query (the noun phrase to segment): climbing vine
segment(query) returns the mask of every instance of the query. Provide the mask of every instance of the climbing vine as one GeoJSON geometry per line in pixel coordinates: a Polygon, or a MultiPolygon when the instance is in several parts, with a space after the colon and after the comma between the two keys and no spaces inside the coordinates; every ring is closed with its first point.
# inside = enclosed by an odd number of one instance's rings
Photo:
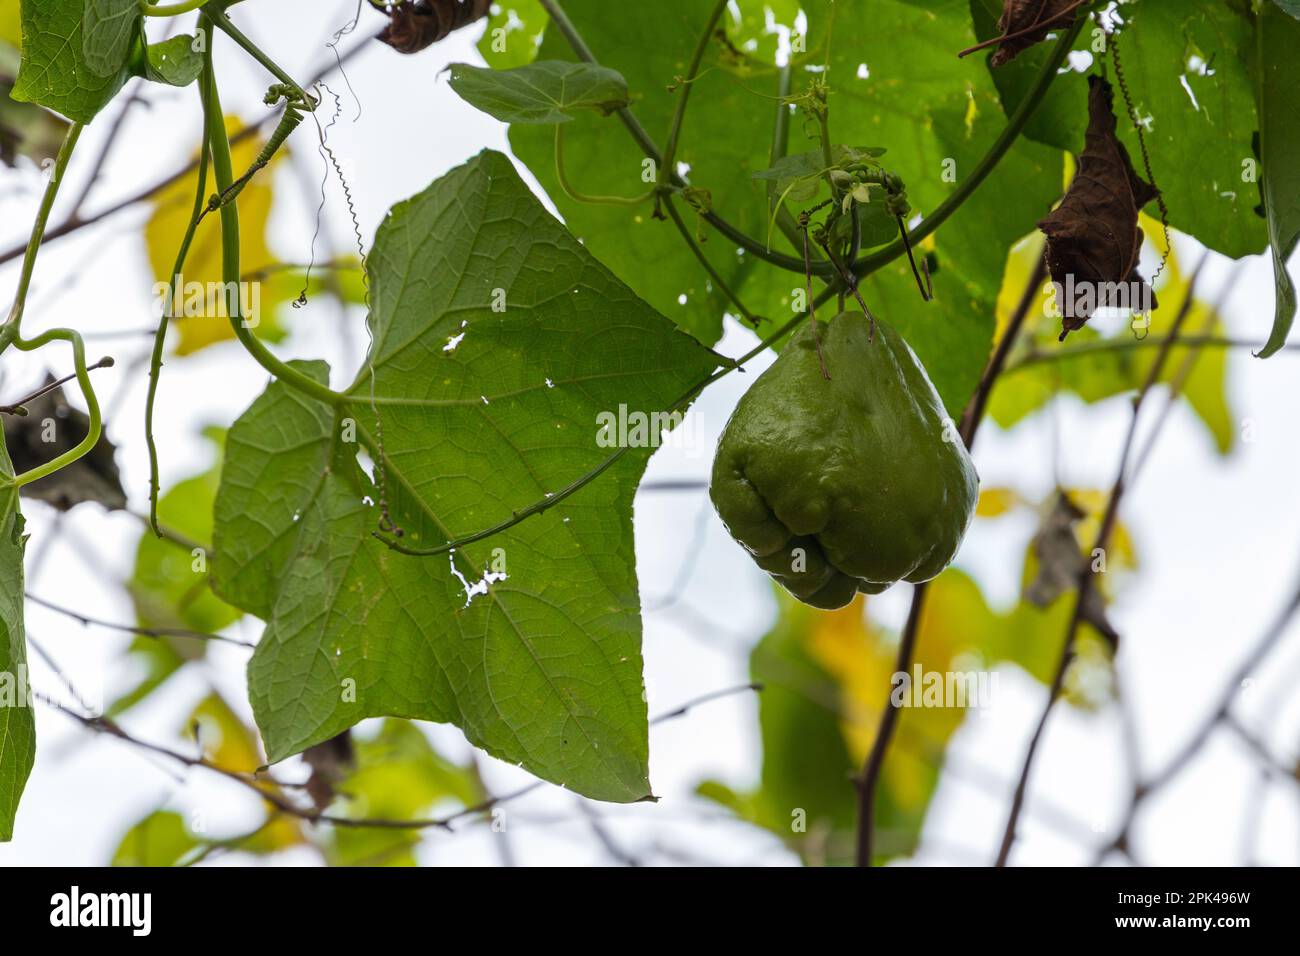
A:
{"type": "MultiPolygon", "coordinates": [[[[1025,755],[996,862],[1010,860],[1040,735],[1057,700],[1083,705],[1071,677],[1088,665],[1110,673],[1120,638],[1107,613],[1115,594],[1090,557],[1132,549],[1118,507],[1139,463],[1131,431],[1109,491],[1064,488],[1039,503],[982,488],[967,453],[987,418],[1008,429],[1065,391],[1087,400],[1134,394],[1134,422],[1156,384],[1184,394],[1222,453],[1232,446],[1222,368],[1197,357],[1230,345],[1179,244],[1232,259],[1272,251],[1278,304],[1263,356],[1285,349],[1296,300],[1285,266],[1300,237],[1294,7],[1278,0],[1079,2],[866,3],[861,0],[685,0],[611,8],[597,0],[364,0],[334,35],[320,76],[294,76],[297,37],[265,35],[249,0],[13,0],[16,75],[6,80],[15,150],[48,172],[27,241],[0,258],[19,264],[13,303],[0,330],[0,354],[72,370],[4,404],[6,452],[0,456],[0,673],[26,668],[23,507],[145,501],[132,593],[151,677],[103,710],[52,702],[89,728],[141,745],[117,720],[190,659],[177,645],[233,640],[246,650],[250,729],[218,694],[200,710],[248,745],[236,764],[154,745],[165,758],[235,780],[265,801],[266,823],[229,846],[265,853],[305,840],[299,823],[330,824],[323,851],[335,863],[357,859],[356,834],[373,830],[406,855],[421,831],[481,817],[499,804],[473,762],[450,767],[408,721],[453,723],[477,749],[591,800],[654,801],[632,506],[648,461],[713,385],[780,355],[737,412],[714,472],[714,500],[726,525],[779,587],[777,624],[750,657],[764,737],[763,784],[750,794],[705,780],[698,791],[813,862],[873,864],[913,851],[936,779],[900,761],[937,763],[955,728],[950,714],[902,713],[886,675],[952,667],[962,653],[1019,666],[1047,687],[1047,703],[1025,755]],[[451,63],[437,81],[507,129],[513,158],[487,148],[390,208],[370,240],[362,228],[352,183],[383,178],[334,151],[346,98],[367,104],[347,78],[344,59],[426,57],[474,28],[482,63],[451,63]],[[151,203],[149,264],[159,273],[149,352],[137,364],[89,359],[81,329],[23,330],[42,246],[139,203],[151,203]],[[167,86],[188,99],[196,119],[186,167],[101,214],[54,220],[82,140],[106,127],[105,111],[167,86]],[[211,470],[169,489],[154,417],[181,389],[184,357],[218,342],[235,343],[224,361],[257,363],[271,381],[212,436],[221,453],[211,470]],[[996,612],[952,560],[972,519],[999,508],[1038,514],[1021,603],[996,612]],[[324,297],[365,318],[367,353],[352,369],[281,357],[278,305],[312,308],[324,297]],[[277,262],[265,247],[266,208],[288,153],[320,158],[318,219],[297,224],[302,264],[277,262]],[[108,373],[148,379],[140,437],[148,455],[148,487],[122,489],[94,383],[108,373]],[[394,751],[442,774],[427,801],[373,810],[348,794],[394,751]],[[868,597],[903,579],[912,597],[896,642],[863,614],[868,597]],[[228,114],[234,60],[267,83],[257,122],[241,125],[228,114]],[[323,219],[342,215],[358,248],[317,260],[323,219]],[[837,454],[883,442],[834,498],[837,454]],[[860,502],[915,492],[885,513],[912,516],[896,537],[860,502]],[[65,423],[55,452],[30,437],[57,400],[65,423]],[[832,687],[830,709],[796,693],[790,668],[832,687]],[[785,736],[798,724],[824,762],[804,769],[785,736]],[[252,648],[224,632],[253,617],[265,625],[252,648]],[[436,795],[460,802],[454,816],[427,816],[436,795]],[[379,738],[352,739],[366,718],[384,718],[379,738]],[[723,329],[743,330],[746,345],[723,354],[723,329]],[[92,473],[118,496],[84,492],[92,473]],[[1093,380],[1061,372],[1092,361],[1093,380]],[[283,766],[308,772],[300,794],[283,766]]],[[[10,839],[37,747],[30,706],[1,706],[0,836],[10,839]]],[[[181,859],[207,858],[218,844],[183,827],[181,859]]],[[[123,844],[152,828],[181,826],[154,813],[123,844]]]]}

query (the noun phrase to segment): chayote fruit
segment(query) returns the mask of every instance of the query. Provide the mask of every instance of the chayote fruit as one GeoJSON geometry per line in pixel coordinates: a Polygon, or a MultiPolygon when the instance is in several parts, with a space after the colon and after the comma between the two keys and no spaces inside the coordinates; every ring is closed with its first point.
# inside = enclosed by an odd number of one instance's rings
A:
{"type": "Polygon", "coordinates": [[[899,580],[923,582],[937,575],[952,561],[973,516],[979,481],[970,457],[921,364],[899,333],[877,319],[873,338],[867,317],[846,311],[825,324],[814,319],[799,330],[776,360],[742,397],[719,441],[710,488],[712,501],[732,536],[750,551],[759,565],[805,604],[832,609],[849,603],[856,592],[878,593],[899,580]],[[829,380],[822,374],[812,323],[817,325],[829,380]]]}

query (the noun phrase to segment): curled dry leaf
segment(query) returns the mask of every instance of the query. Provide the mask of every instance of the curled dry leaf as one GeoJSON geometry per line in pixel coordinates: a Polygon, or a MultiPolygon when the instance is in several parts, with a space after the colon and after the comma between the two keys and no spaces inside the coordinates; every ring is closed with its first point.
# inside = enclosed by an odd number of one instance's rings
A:
{"type": "Polygon", "coordinates": [[[1085,143],[1073,181],[1060,205],[1037,224],[1047,238],[1046,258],[1062,315],[1062,340],[1071,331],[1081,328],[1097,308],[1108,306],[1155,307],[1155,296],[1137,270],[1143,234],[1138,225],[1138,211],[1157,196],[1159,190],[1137,176],[1125,146],[1116,138],[1116,120],[1112,107],[1113,88],[1105,79],[1089,76],[1089,121],[1085,143]]]}
{"type": "Polygon", "coordinates": [[[451,32],[487,16],[490,12],[491,0],[403,0],[387,10],[390,21],[377,38],[402,53],[416,53],[443,39],[451,32]]]}
{"type": "Polygon", "coordinates": [[[324,812],[334,800],[338,792],[336,788],[355,768],[356,758],[350,730],[345,730],[340,734],[306,749],[301,756],[312,770],[305,787],[317,811],[324,812]]]}
{"type": "MultiPolygon", "coordinates": [[[[1036,606],[1045,608],[1054,602],[1060,595],[1076,588],[1090,568],[1090,557],[1081,552],[1074,527],[1086,514],[1062,491],[1050,510],[1045,516],[1031,543],[1038,564],[1036,576],[1024,589],[1024,599],[1036,606]]],[[[1080,612],[1080,619],[1094,627],[1112,648],[1118,647],[1119,635],[1107,617],[1105,597],[1095,587],[1089,589],[1080,612]]]]}
{"type": "Polygon", "coordinates": [[[1067,28],[1074,23],[1081,0],[1004,0],[1004,9],[998,25],[1001,35],[997,39],[998,47],[990,59],[990,66],[997,67],[1011,60],[1024,50],[1046,39],[1051,31],[1067,28]]]}
{"type": "MultiPolygon", "coordinates": [[[[87,433],[90,418],[67,401],[63,389],[59,387],[27,403],[25,416],[3,416],[4,439],[17,474],[36,467],[77,446],[87,433]]],[[[115,449],[104,430],[97,442],[85,456],[54,473],[21,487],[23,497],[45,501],[62,512],[86,501],[96,501],[109,510],[126,508],[127,500],[115,459],[115,449]]],[[[54,380],[47,376],[46,385],[54,380]]]]}

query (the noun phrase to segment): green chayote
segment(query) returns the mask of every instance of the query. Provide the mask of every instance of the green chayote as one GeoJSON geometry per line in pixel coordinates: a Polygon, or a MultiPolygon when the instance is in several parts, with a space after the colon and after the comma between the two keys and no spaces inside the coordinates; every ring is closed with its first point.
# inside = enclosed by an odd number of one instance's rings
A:
{"type": "Polygon", "coordinates": [[[719,441],[710,488],[712,501],[732,536],[751,552],[759,566],[805,603],[826,609],[844,606],[857,592],[878,593],[901,579],[919,583],[934,577],[952,561],[972,518],[978,494],[978,477],[963,443],[918,359],[896,331],[877,319],[873,338],[867,317],[846,311],[827,323],[814,320],[801,327],[772,366],[759,377],[738,404],[719,441]],[[829,380],[823,375],[813,335],[819,335],[829,380]]]}

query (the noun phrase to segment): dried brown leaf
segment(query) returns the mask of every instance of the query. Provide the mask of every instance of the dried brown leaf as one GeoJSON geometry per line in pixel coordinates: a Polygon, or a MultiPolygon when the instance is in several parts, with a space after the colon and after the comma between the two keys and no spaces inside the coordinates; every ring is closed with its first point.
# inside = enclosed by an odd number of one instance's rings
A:
{"type": "Polygon", "coordinates": [[[1061,204],[1037,224],[1047,237],[1046,257],[1062,314],[1062,340],[1069,331],[1080,329],[1097,308],[1110,305],[1155,304],[1155,296],[1137,270],[1143,235],[1138,225],[1138,211],[1158,195],[1156,188],[1137,176],[1127,151],[1117,137],[1111,85],[1099,76],[1089,76],[1089,123],[1076,174],[1061,204]]]}
{"type": "Polygon", "coordinates": [[[389,11],[390,22],[377,38],[402,53],[410,54],[419,52],[444,38],[451,32],[487,16],[490,12],[491,0],[402,0],[389,11]]]}
{"type": "Polygon", "coordinates": [[[337,795],[337,787],[355,767],[355,754],[350,731],[345,731],[338,735],[313,746],[302,752],[303,759],[312,770],[305,787],[317,811],[322,812],[328,808],[337,795]]]}
{"type": "Polygon", "coordinates": [[[1066,28],[1073,24],[1077,16],[1080,0],[1004,0],[1004,9],[998,25],[1002,37],[990,61],[991,66],[998,67],[1013,59],[1021,52],[1046,39],[1050,32],[1066,28]]]}
{"type": "MultiPolygon", "coordinates": [[[[69,404],[61,386],[27,403],[25,416],[3,416],[4,440],[17,474],[21,474],[73,449],[85,436],[89,427],[88,415],[69,404]]],[[[86,455],[56,472],[22,487],[21,494],[25,497],[46,501],[62,512],[86,501],[97,501],[109,510],[126,508],[127,501],[115,459],[115,448],[103,430],[98,441],[86,455]]],[[[46,384],[54,381],[47,375],[46,384]]]]}
{"type": "MultiPolygon", "coordinates": [[[[1074,526],[1086,515],[1065,493],[1060,493],[1052,508],[1045,516],[1031,543],[1037,562],[1037,574],[1024,590],[1024,599],[1038,607],[1047,607],[1061,595],[1076,588],[1089,568],[1089,558],[1081,550],[1074,526]]],[[[1113,648],[1118,645],[1119,635],[1107,618],[1105,597],[1095,588],[1089,588],[1080,612],[1081,620],[1091,625],[1113,648]]]]}

